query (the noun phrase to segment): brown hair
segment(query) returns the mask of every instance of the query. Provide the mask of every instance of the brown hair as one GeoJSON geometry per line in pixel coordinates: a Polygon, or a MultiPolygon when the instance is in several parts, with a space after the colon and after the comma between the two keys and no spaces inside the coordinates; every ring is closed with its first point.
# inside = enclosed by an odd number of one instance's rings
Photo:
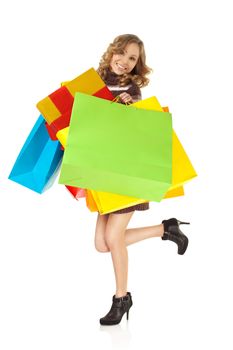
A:
{"type": "Polygon", "coordinates": [[[149,84],[149,79],[145,76],[152,72],[152,69],[147,66],[145,62],[146,62],[146,58],[144,46],[143,42],[135,35],[131,34],[124,34],[116,37],[112,43],[111,42],[106,51],[102,56],[97,71],[103,80],[106,78],[107,74],[113,54],[116,54],[120,52],[130,43],[134,43],[138,44],[139,48],[139,57],[137,63],[132,71],[128,74],[124,74],[121,76],[119,76],[119,82],[120,86],[126,86],[131,80],[138,86],[143,87],[149,84]]]}

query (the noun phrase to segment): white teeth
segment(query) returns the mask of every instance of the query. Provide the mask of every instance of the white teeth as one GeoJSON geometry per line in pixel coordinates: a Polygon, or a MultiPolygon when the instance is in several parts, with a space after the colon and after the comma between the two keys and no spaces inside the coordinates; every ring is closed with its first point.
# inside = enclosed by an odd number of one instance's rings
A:
{"type": "Polygon", "coordinates": [[[127,69],[125,68],[119,64],[117,62],[118,67],[122,69],[127,69]]]}

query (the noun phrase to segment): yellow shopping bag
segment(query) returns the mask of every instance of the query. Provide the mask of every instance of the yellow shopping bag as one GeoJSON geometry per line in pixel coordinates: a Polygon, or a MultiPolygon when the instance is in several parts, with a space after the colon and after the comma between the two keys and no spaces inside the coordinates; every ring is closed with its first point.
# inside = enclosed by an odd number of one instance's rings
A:
{"type": "Polygon", "coordinates": [[[86,199],[86,205],[91,212],[99,211],[98,210],[98,208],[92,194],[90,190],[86,189],[85,191],[86,197],[85,195],[86,199]]]}
{"type": "MultiPolygon", "coordinates": [[[[126,208],[142,203],[148,202],[148,200],[144,200],[132,197],[120,195],[119,194],[104,192],[92,190],[88,190],[86,191],[90,192],[93,199],[100,214],[104,214],[113,212],[114,211],[126,208]]],[[[94,207],[92,203],[91,204],[91,208],[93,209],[94,207]]],[[[90,202],[89,205],[89,207],[87,202],[87,206],[90,208],[90,202]]]]}
{"type": "MultiPolygon", "coordinates": [[[[182,195],[184,194],[183,185],[188,181],[197,176],[197,174],[194,168],[176,134],[173,129],[172,152],[172,185],[167,192],[163,198],[169,198],[182,195]]],[[[160,111],[168,111],[168,107],[161,107],[156,97],[152,97],[132,104],[138,108],[152,109],[160,111]]]]}

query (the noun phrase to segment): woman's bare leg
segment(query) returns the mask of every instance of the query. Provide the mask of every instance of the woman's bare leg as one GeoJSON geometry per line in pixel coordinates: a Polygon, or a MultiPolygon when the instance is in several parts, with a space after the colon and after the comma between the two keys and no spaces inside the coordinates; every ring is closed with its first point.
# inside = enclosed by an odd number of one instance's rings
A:
{"type": "Polygon", "coordinates": [[[107,222],[105,234],[105,241],[110,250],[115,274],[116,286],[116,291],[115,295],[118,297],[126,295],[127,291],[128,269],[128,252],[126,247],[125,238],[125,234],[126,228],[134,212],[128,212],[130,213],[116,214],[110,214],[107,222]]]}
{"type": "MultiPolygon", "coordinates": [[[[126,246],[140,241],[143,240],[154,237],[160,237],[164,234],[164,229],[163,224],[158,224],[160,225],[155,225],[151,226],[135,228],[126,229],[125,234],[125,240],[126,246]]],[[[100,252],[110,252],[110,251],[105,239],[105,231],[108,220],[110,214],[108,214],[102,215],[98,214],[95,233],[95,245],[96,249],[100,252]]],[[[124,214],[122,214],[113,214],[111,215],[120,216],[124,214]]]]}
{"type": "Polygon", "coordinates": [[[100,215],[98,212],[98,214],[96,223],[95,236],[94,240],[95,246],[95,248],[100,252],[108,252],[110,251],[105,241],[105,235],[106,227],[109,215],[109,214],[100,215]]]}
{"type": "MultiPolygon", "coordinates": [[[[125,241],[127,246],[131,244],[135,243],[142,240],[154,237],[159,237],[163,236],[164,230],[163,224],[161,224],[157,225],[144,227],[134,228],[127,229],[125,233],[125,241]]],[[[119,214],[117,215],[121,215],[123,214],[119,214]]]]}

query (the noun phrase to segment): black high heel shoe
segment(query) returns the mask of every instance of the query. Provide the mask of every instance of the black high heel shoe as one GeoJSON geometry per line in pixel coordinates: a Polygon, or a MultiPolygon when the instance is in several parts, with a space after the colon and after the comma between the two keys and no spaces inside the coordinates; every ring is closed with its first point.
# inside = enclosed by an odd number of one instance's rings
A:
{"type": "Polygon", "coordinates": [[[127,319],[128,321],[129,314],[129,310],[133,304],[131,294],[130,292],[127,292],[127,295],[122,297],[116,298],[115,295],[112,298],[112,305],[110,311],[102,318],[100,318],[100,324],[103,325],[114,325],[120,323],[121,320],[125,312],[127,313],[127,319]]]}
{"type": "Polygon", "coordinates": [[[180,221],[175,218],[172,218],[168,220],[163,220],[162,223],[164,226],[164,235],[160,238],[163,240],[170,240],[174,242],[178,245],[178,254],[183,255],[185,252],[187,248],[188,244],[188,239],[179,228],[179,225],[184,224],[191,224],[188,222],[184,222],[180,221]]]}

